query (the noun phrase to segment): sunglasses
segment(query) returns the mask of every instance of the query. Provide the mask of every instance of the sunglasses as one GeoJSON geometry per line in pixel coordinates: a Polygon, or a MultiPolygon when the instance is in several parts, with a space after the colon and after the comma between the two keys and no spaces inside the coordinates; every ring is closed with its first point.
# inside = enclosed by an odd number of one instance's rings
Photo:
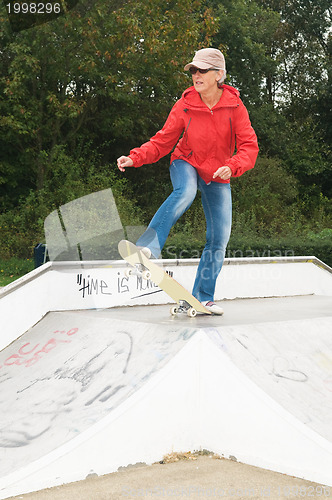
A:
{"type": "Polygon", "coordinates": [[[194,68],[193,66],[189,68],[189,70],[192,75],[196,74],[197,70],[200,74],[205,74],[210,71],[219,71],[214,68],[202,69],[195,67],[194,68]]]}

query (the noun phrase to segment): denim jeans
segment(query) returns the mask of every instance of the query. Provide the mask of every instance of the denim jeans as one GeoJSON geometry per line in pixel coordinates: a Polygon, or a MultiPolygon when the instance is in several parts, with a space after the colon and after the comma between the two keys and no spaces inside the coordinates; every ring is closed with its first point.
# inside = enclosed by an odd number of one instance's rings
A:
{"type": "Polygon", "coordinates": [[[198,188],[201,193],[202,203],[206,220],[206,244],[199,263],[192,293],[199,301],[213,301],[216,281],[223,264],[226,248],[231,233],[232,205],[230,184],[212,182],[207,185],[198,175],[196,169],[184,160],[175,160],[170,167],[170,174],[173,187],[173,191],[157,211],[144,234],[137,240],[137,245],[149,247],[154,257],[158,258],[172,227],[183,213],[189,208],[195,198],[198,188]]]}

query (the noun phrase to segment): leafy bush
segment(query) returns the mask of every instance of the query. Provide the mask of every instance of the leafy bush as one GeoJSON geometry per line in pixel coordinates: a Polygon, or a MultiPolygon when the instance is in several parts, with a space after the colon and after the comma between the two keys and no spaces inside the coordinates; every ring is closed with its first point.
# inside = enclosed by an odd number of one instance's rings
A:
{"type": "MultiPolygon", "coordinates": [[[[330,235],[330,230],[323,230],[323,237],[316,234],[313,238],[311,233],[303,237],[293,236],[287,236],[270,238],[265,237],[245,236],[232,235],[229,242],[226,252],[226,257],[231,258],[272,257],[313,256],[318,258],[328,265],[332,267],[332,239],[330,235]]],[[[166,259],[196,258],[200,258],[202,252],[205,244],[204,237],[199,239],[178,233],[168,239],[162,253],[162,257],[166,259]]]]}
{"type": "Polygon", "coordinates": [[[66,155],[62,148],[58,148],[58,153],[53,155],[51,172],[43,188],[37,191],[31,191],[27,197],[21,200],[17,207],[0,215],[0,258],[5,259],[15,256],[21,258],[32,258],[33,249],[36,244],[44,241],[44,220],[50,213],[59,207],[73,200],[94,192],[109,188],[111,188],[114,196],[119,214],[123,225],[142,225],[142,213],[135,202],[133,194],[128,187],[126,179],[118,175],[113,166],[105,166],[101,168],[93,158],[87,166],[82,159],[75,160],[66,155]]]}
{"type": "Polygon", "coordinates": [[[240,234],[246,233],[247,234],[254,232],[258,234],[273,235],[283,233],[288,233],[290,228],[294,226],[294,222],[301,218],[297,208],[298,190],[298,185],[296,180],[292,175],[288,174],[278,160],[264,157],[259,157],[254,168],[239,178],[232,180],[233,214],[233,232],[240,234]]]}

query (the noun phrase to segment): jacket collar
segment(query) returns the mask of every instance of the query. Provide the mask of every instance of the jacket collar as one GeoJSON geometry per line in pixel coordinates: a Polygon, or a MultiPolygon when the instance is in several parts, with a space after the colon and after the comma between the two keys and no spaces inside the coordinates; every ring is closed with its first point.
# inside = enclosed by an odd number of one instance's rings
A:
{"type": "MultiPolygon", "coordinates": [[[[238,90],[231,86],[223,84],[225,85],[222,85],[223,93],[218,103],[214,107],[214,109],[225,107],[237,107],[239,103],[239,96],[240,94],[238,90]]],[[[182,97],[186,106],[191,109],[207,109],[206,105],[202,101],[199,94],[193,86],[187,89],[183,92],[182,97]]]]}

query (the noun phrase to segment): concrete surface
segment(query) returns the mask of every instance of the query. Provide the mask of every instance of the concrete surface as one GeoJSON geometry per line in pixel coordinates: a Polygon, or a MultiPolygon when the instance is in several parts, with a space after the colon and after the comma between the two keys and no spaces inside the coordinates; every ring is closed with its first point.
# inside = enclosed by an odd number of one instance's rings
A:
{"type": "Polygon", "coordinates": [[[180,500],[184,499],[197,500],[211,499],[238,500],[257,499],[286,500],[298,498],[332,498],[332,488],[326,487],[306,481],[228,460],[215,458],[211,456],[201,456],[197,457],[188,455],[184,459],[164,464],[154,464],[150,466],[139,464],[102,477],[93,476],[83,481],[16,497],[14,499],[27,500],[123,500],[168,498],[180,500]]]}
{"type": "MultiPolygon", "coordinates": [[[[30,490],[76,479],[117,470],[119,466],[142,461],[149,464],[162,458],[161,450],[182,451],[200,449],[200,438],[203,446],[227,457],[235,455],[241,461],[259,464],[275,470],[294,471],[301,477],[308,477],[304,471],[318,470],[311,476],[331,484],[328,471],[332,471],[331,451],[332,391],[332,297],[311,295],[305,296],[223,301],[225,316],[170,317],[168,305],[145,306],[79,311],[51,312],[34,327],[0,353],[1,419],[0,450],[0,498],[6,498],[31,476],[30,490]],[[66,469],[69,473],[58,480],[49,476],[51,467],[63,459],[64,465],[55,471],[66,469]],[[68,465],[84,459],[83,475],[68,465]],[[116,451],[108,450],[111,442],[116,451]],[[284,440],[278,452],[279,439],[284,440]]],[[[86,498],[81,490],[91,485],[98,490],[101,483],[123,489],[121,496],[129,494],[117,479],[124,477],[116,473],[112,476],[77,484],[76,498],[86,498]]],[[[219,468],[245,467],[225,460],[207,462],[202,460],[202,481],[210,477],[212,463],[217,477],[219,468]]],[[[167,467],[158,465],[137,470],[139,485],[143,477],[157,475],[150,483],[158,487],[159,474],[167,467]]],[[[122,498],[114,496],[94,496],[88,498],[122,498]]],[[[194,465],[181,462],[180,469],[194,465]]],[[[236,483],[231,478],[228,487],[236,483]]]]}

